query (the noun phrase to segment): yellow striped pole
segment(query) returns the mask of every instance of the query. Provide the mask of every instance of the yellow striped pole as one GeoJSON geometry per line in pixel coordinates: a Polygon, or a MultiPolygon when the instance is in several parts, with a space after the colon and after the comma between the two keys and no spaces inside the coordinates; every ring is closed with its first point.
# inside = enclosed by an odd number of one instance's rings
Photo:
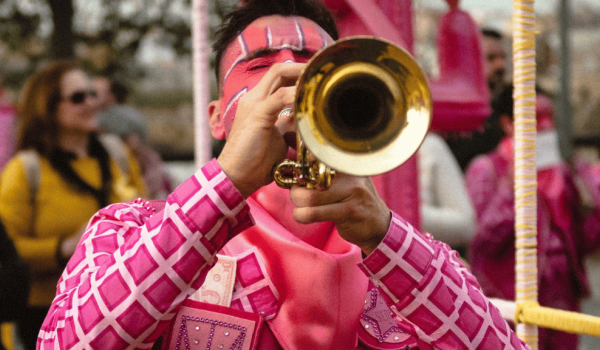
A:
{"type": "MultiPolygon", "coordinates": [[[[533,0],[513,0],[513,38],[514,130],[514,153],[515,228],[516,234],[515,246],[516,252],[516,278],[515,293],[517,308],[520,304],[531,302],[537,303],[538,290],[537,285],[537,175],[535,159],[536,130],[535,93],[536,68],[535,63],[535,16],[533,0]]],[[[538,349],[538,330],[536,325],[522,323],[517,319],[516,333],[523,340],[533,349],[538,349]]]]}
{"type": "Polygon", "coordinates": [[[578,334],[583,334],[600,337],[600,317],[581,313],[539,306],[537,302],[530,301],[521,303],[518,308],[514,301],[490,298],[490,300],[498,309],[503,318],[507,320],[516,320],[520,323],[534,324],[540,327],[578,334]]]}

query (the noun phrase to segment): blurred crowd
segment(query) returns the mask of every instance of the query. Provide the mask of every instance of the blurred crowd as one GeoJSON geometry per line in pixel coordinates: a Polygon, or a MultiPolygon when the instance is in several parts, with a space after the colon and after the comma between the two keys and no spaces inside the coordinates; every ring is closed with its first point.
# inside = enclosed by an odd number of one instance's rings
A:
{"type": "Polygon", "coordinates": [[[0,168],[2,172],[0,180],[0,271],[0,322],[11,322],[15,325],[11,340],[28,350],[35,349],[38,332],[54,298],[58,280],[67,262],[71,257],[92,215],[109,204],[127,201],[140,197],[151,199],[164,199],[173,190],[171,178],[159,154],[148,145],[145,116],[127,103],[129,88],[116,77],[102,76],[90,76],[76,61],[58,60],[47,64],[29,78],[22,89],[17,107],[3,100],[0,106],[0,168]]]}

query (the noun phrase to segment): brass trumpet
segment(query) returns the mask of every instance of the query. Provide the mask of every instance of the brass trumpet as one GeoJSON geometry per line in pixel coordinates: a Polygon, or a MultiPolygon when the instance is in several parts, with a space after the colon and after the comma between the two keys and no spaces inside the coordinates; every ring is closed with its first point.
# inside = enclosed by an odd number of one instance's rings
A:
{"type": "Polygon", "coordinates": [[[319,189],[328,188],[336,171],[358,176],[367,176],[381,174],[396,168],[416,152],[425,137],[431,121],[432,103],[429,85],[421,68],[409,53],[390,41],[367,36],[356,36],[343,39],[323,49],[311,58],[296,84],[296,99],[293,107],[294,119],[297,129],[297,160],[287,159],[273,169],[273,176],[279,186],[286,188],[296,185],[319,189]],[[317,160],[311,163],[311,153],[317,160]]]}

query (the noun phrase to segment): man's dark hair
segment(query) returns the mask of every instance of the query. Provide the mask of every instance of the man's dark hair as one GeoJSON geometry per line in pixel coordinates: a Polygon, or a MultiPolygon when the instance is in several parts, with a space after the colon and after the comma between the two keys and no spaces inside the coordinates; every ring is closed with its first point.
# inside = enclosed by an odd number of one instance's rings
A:
{"type": "Polygon", "coordinates": [[[483,36],[499,40],[503,38],[503,34],[499,31],[495,29],[487,27],[483,27],[481,31],[483,35],[483,36]]]}
{"type": "Polygon", "coordinates": [[[216,68],[217,82],[219,78],[220,61],[223,53],[231,42],[250,24],[257,19],[263,17],[272,15],[293,16],[300,16],[310,19],[326,31],[334,40],[338,40],[338,34],[335,20],[325,5],[317,0],[250,0],[245,2],[247,4],[236,7],[226,15],[220,28],[215,35],[217,39],[212,48],[216,54],[216,68]]]}

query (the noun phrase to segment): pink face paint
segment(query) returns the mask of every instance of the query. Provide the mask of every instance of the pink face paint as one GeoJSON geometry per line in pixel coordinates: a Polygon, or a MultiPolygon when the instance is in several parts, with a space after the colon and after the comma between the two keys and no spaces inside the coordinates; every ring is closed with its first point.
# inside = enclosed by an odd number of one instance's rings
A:
{"type": "Polygon", "coordinates": [[[276,15],[259,18],[251,23],[228,47],[222,56],[220,70],[220,108],[227,136],[229,135],[237,107],[237,103],[240,97],[255,86],[273,64],[281,62],[307,62],[311,56],[322,48],[333,42],[332,38],[320,27],[315,23],[303,17],[285,17],[276,15]],[[252,54],[265,49],[273,50],[269,54],[256,56],[252,54]]]}

